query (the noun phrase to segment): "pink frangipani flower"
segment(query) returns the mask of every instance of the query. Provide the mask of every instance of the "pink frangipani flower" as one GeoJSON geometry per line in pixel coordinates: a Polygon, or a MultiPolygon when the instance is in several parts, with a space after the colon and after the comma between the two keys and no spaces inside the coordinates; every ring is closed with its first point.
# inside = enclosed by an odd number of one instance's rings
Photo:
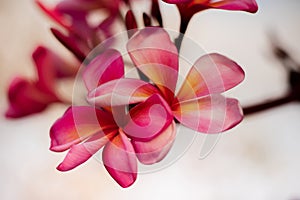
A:
{"type": "Polygon", "coordinates": [[[36,82],[27,79],[23,77],[15,77],[11,82],[8,89],[8,100],[9,106],[4,115],[8,118],[18,118],[26,116],[43,111],[48,105],[55,102],[59,102],[58,98],[55,94],[49,93],[44,91],[39,88],[36,82]]]}
{"type": "Polygon", "coordinates": [[[259,9],[255,0],[205,0],[162,0],[166,2],[166,3],[175,4],[178,6],[189,8],[192,10],[194,9],[200,11],[205,9],[212,8],[230,10],[236,10],[245,11],[249,12],[254,13],[259,9]]]}
{"type": "Polygon", "coordinates": [[[17,77],[13,79],[9,86],[8,91],[8,95],[9,107],[6,113],[6,117],[13,118],[17,118],[40,112],[44,110],[49,104],[56,102],[62,102],[62,100],[57,93],[56,88],[54,83],[60,78],[70,77],[74,77],[76,75],[79,65],[78,61],[74,59],[73,61],[67,61],[63,59],[55,53],[49,49],[40,45],[33,53],[32,57],[35,63],[36,71],[38,76],[37,80],[30,80],[26,78],[22,77],[17,77]]]}
{"type": "Polygon", "coordinates": [[[128,187],[135,182],[137,174],[137,155],[146,164],[152,164],[158,162],[163,159],[169,150],[175,137],[175,124],[171,123],[171,116],[164,107],[161,106],[157,111],[153,111],[153,105],[162,105],[161,97],[157,95],[153,95],[134,109],[131,110],[127,117],[123,121],[124,125],[122,126],[116,123],[111,112],[105,110],[94,108],[90,106],[74,106],[68,109],[62,118],[58,119],[52,127],[50,132],[51,142],[50,150],[58,152],[69,150],[65,158],[57,168],[59,171],[67,171],[72,169],[83,163],[104,146],[102,154],[103,163],[110,174],[121,187],[128,187]],[[138,137],[131,138],[131,134],[136,135],[141,134],[140,129],[135,128],[137,124],[145,129],[152,130],[143,134],[143,140],[147,134],[151,133],[151,138],[149,141],[140,141],[138,137]],[[160,123],[151,124],[152,119],[161,119],[160,123]],[[161,109],[165,109],[164,115],[159,116],[161,109]],[[156,116],[151,116],[154,112],[156,116]],[[155,134],[154,138],[152,134],[155,134]]]}
{"type": "MultiPolygon", "coordinates": [[[[129,41],[127,45],[128,52],[132,60],[138,69],[142,71],[154,84],[156,90],[153,90],[153,85],[142,80],[125,78],[110,81],[100,85],[95,89],[89,92],[88,97],[89,102],[101,107],[110,106],[117,106],[142,102],[155,93],[161,96],[172,111],[172,116],[182,124],[194,130],[205,133],[219,133],[227,130],[238,124],[243,118],[242,110],[237,100],[224,97],[220,93],[226,91],[239,84],[244,78],[244,73],[238,64],[224,56],[215,53],[202,56],[195,63],[190,70],[181,87],[176,94],[176,87],[179,76],[178,69],[178,53],[176,47],[171,41],[166,31],[160,28],[149,28],[138,31],[129,41]]],[[[111,57],[106,59],[110,61],[111,57]]]]}
{"type": "MultiPolygon", "coordinates": [[[[100,9],[106,9],[109,13],[109,17],[116,17],[119,11],[120,0],[118,0],[113,3],[109,1],[103,0],[89,0],[91,1],[83,0],[63,0],[59,2],[53,6],[48,6],[44,4],[41,0],[36,0],[37,5],[50,17],[56,22],[66,29],[68,31],[73,32],[81,36],[86,36],[84,35],[92,34],[91,32],[93,28],[88,19],[89,15],[95,10],[100,9]]],[[[93,27],[99,26],[101,22],[93,27]]]]}
{"type": "Polygon", "coordinates": [[[50,28],[55,37],[67,48],[80,60],[83,61],[90,51],[102,41],[112,35],[111,27],[118,17],[119,10],[118,10],[120,2],[119,0],[112,3],[108,1],[102,0],[93,0],[89,1],[83,0],[63,0],[58,3],[54,6],[49,6],[45,5],[42,1],[36,0],[37,5],[52,19],[64,28],[66,33],[64,33],[59,30],[55,28],[50,28]],[[108,11],[108,16],[103,20],[99,20],[99,13],[99,9],[108,11]]]}
{"type": "Polygon", "coordinates": [[[220,9],[236,11],[244,11],[248,12],[253,13],[257,12],[258,8],[256,1],[257,0],[216,0],[218,1],[212,0],[163,0],[164,2],[172,4],[176,4],[179,10],[181,17],[181,32],[184,33],[189,22],[193,15],[201,11],[212,8],[216,9],[220,9]]]}
{"type": "MultiPolygon", "coordinates": [[[[176,129],[175,125],[172,121],[172,115],[170,109],[161,96],[151,91],[156,91],[156,87],[152,87],[149,92],[153,94],[146,100],[134,107],[126,115],[124,106],[118,107],[115,114],[116,108],[112,109],[108,107],[77,106],[73,106],[67,110],[63,116],[55,122],[50,131],[51,143],[50,150],[58,152],[69,150],[64,160],[56,169],[63,171],[71,170],[86,161],[94,154],[103,147],[102,159],[106,169],[119,185],[123,187],[128,187],[135,182],[137,175],[137,156],[143,164],[152,164],[160,161],[166,156],[173,143],[175,137],[176,129]]],[[[108,50],[94,59],[86,68],[83,75],[86,79],[86,86],[88,90],[92,90],[101,84],[122,78],[124,75],[124,64],[120,54],[114,50],[108,50]],[[100,77],[97,80],[92,77],[100,77]]]]}

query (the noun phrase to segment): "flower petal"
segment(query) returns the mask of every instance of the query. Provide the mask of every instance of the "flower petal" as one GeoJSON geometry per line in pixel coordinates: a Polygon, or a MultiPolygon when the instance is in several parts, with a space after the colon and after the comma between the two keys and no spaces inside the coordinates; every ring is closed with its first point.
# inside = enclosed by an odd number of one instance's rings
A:
{"type": "Polygon", "coordinates": [[[43,3],[42,2],[41,0],[35,0],[35,3],[40,7],[42,11],[46,14],[52,19],[59,24],[65,28],[68,29],[70,28],[70,22],[63,17],[61,13],[57,12],[54,8],[51,8],[47,6],[43,3]]]}
{"type": "Polygon", "coordinates": [[[86,88],[90,91],[94,89],[101,84],[105,83],[109,81],[121,78],[124,76],[124,63],[121,55],[117,50],[111,49],[107,49],[102,53],[92,60],[85,69],[83,74],[83,78],[85,82],[86,88]]]}
{"type": "Polygon", "coordinates": [[[88,12],[84,10],[78,10],[62,9],[59,7],[60,3],[50,7],[47,6],[39,0],[35,0],[38,6],[51,18],[60,25],[65,28],[68,32],[72,32],[85,39],[91,39],[90,37],[92,33],[92,27],[90,27],[87,21],[87,16],[88,12]]]}
{"type": "Polygon", "coordinates": [[[258,6],[255,0],[221,0],[219,1],[215,1],[211,3],[210,2],[210,7],[220,9],[230,10],[245,11],[253,13],[257,12],[258,8],[258,6]]]}
{"type": "Polygon", "coordinates": [[[55,94],[47,92],[48,91],[43,91],[38,87],[36,82],[29,81],[22,77],[16,77],[10,84],[8,90],[8,95],[9,107],[5,114],[9,118],[17,118],[25,116],[43,111],[49,104],[55,102],[59,102],[58,98],[55,94]]]}
{"type": "Polygon", "coordinates": [[[165,129],[170,125],[173,120],[172,112],[169,106],[159,94],[155,94],[150,97],[144,102],[137,105],[130,110],[129,113],[126,125],[123,128],[124,132],[131,138],[141,141],[148,141],[152,139],[161,133],[165,129]]]}
{"type": "Polygon", "coordinates": [[[76,59],[69,61],[68,62],[64,60],[58,55],[51,50],[43,46],[38,46],[33,53],[32,56],[36,66],[38,75],[38,83],[37,83],[41,90],[48,91],[46,92],[51,92],[55,91],[54,86],[55,79],[58,78],[66,77],[75,76],[78,70],[80,63],[75,60],[76,59]]]}
{"type": "Polygon", "coordinates": [[[71,51],[78,60],[83,62],[91,50],[85,42],[80,38],[74,34],[70,33],[67,35],[66,35],[57,29],[53,28],[50,29],[50,30],[56,39],[70,51],[71,51]]]}
{"type": "Polygon", "coordinates": [[[141,102],[145,100],[154,93],[158,93],[158,90],[151,84],[138,79],[122,78],[123,79],[114,80],[103,84],[99,86],[94,90],[89,93],[87,98],[90,104],[99,106],[100,107],[112,106],[125,105],[141,102]]]}
{"type": "Polygon", "coordinates": [[[205,133],[219,133],[227,130],[232,128],[236,125],[243,119],[243,115],[241,107],[236,99],[226,98],[221,95],[215,94],[217,95],[208,96],[201,98],[197,100],[180,103],[173,107],[173,112],[175,117],[179,121],[184,125],[194,130],[205,133]]]}
{"type": "Polygon", "coordinates": [[[56,64],[55,62],[58,57],[55,55],[49,50],[42,46],[36,48],[32,55],[33,60],[34,60],[38,75],[39,78],[38,81],[41,89],[48,92],[52,93],[54,90],[55,85],[52,83],[55,83],[56,75],[55,69],[55,65],[60,64],[61,64],[62,60],[58,60],[56,64]]]}
{"type": "Polygon", "coordinates": [[[120,3],[120,0],[116,0],[112,3],[111,1],[105,0],[62,0],[57,4],[56,9],[62,12],[79,11],[90,11],[95,9],[104,8],[105,8],[112,12],[113,11],[115,11],[118,7],[120,3]]]}
{"type": "Polygon", "coordinates": [[[105,145],[103,152],[103,160],[105,167],[114,180],[122,187],[124,188],[128,187],[134,183],[137,177],[137,160],[132,145],[129,140],[124,133],[120,129],[119,135],[113,138],[113,140],[105,145]]]}
{"type": "Polygon", "coordinates": [[[201,57],[196,61],[194,65],[191,69],[186,78],[180,90],[177,95],[177,99],[181,102],[184,101],[198,98],[210,94],[221,93],[228,90],[242,82],[244,78],[244,72],[240,66],[236,63],[228,58],[222,55],[214,53],[215,54],[208,54],[201,57]]]}
{"type": "Polygon", "coordinates": [[[203,10],[208,8],[212,8],[230,10],[241,11],[245,11],[253,13],[257,12],[258,8],[257,4],[255,0],[163,0],[164,2],[172,4],[176,4],[181,7],[186,7],[191,9],[190,12],[195,12],[203,10]]]}
{"type": "Polygon", "coordinates": [[[163,0],[164,2],[172,4],[186,3],[193,1],[194,0],[163,0]]]}
{"type": "Polygon", "coordinates": [[[177,81],[178,73],[178,52],[176,46],[172,42],[167,32],[161,28],[153,27],[151,28],[146,28],[141,30],[131,37],[127,44],[127,48],[130,56],[133,61],[138,68],[151,80],[160,88],[166,98],[169,95],[168,90],[174,93],[177,81]]]}
{"type": "Polygon", "coordinates": [[[100,8],[102,7],[101,2],[102,1],[96,0],[88,0],[90,1],[84,0],[61,0],[56,6],[56,10],[60,11],[61,12],[81,11],[89,11],[95,9],[100,8]]]}
{"type": "MultiPolygon", "coordinates": [[[[114,35],[114,31],[112,30],[112,26],[119,16],[118,15],[114,15],[112,14],[105,18],[102,22],[97,25],[95,31],[100,32],[101,32],[102,35],[103,33],[103,37],[106,38],[112,37],[114,35]]],[[[113,38],[110,38],[111,41],[105,41],[105,45],[103,44],[102,48],[108,49],[108,48],[113,42],[114,41],[113,38]]],[[[98,41],[97,45],[100,43],[101,39],[102,38],[99,38],[99,43],[98,41]]],[[[102,39],[103,41],[103,38],[102,39]]],[[[96,44],[95,45],[96,47],[96,44]]]]}
{"type": "Polygon", "coordinates": [[[52,126],[50,131],[51,145],[50,150],[58,152],[67,150],[73,145],[81,142],[92,135],[101,132],[105,133],[118,128],[117,127],[110,112],[107,112],[87,106],[73,106],[68,109],[61,118],[56,121],[52,126]]]}
{"type": "Polygon", "coordinates": [[[85,141],[79,144],[73,145],[70,149],[63,161],[59,165],[57,168],[60,171],[67,171],[72,169],[85,162],[93,155],[105,145],[109,140],[113,138],[113,137],[117,132],[117,130],[113,130],[112,132],[105,134],[102,132],[95,134],[85,141]]]}
{"type": "Polygon", "coordinates": [[[136,155],[141,163],[146,164],[153,164],[161,161],[167,154],[171,148],[175,139],[176,133],[176,125],[174,121],[167,128],[157,136],[151,140],[147,142],[143,142],[134,140],[132,140],[132,143],[136,153],[136,155]]]}
{"type": "Polygon", "coordinates": [[[11,83],[8,90],[8,94],[9,102],[10,106],[6,113],[6,116],[14,118],[21,117],[35,113],[43,111],[48,105],[52,103],[61,101],[56,92],[55,84],[59,78],[74,76],[77,72],[80,63],[75,60],[66,61],[56,54],[51,50],[43,46],[38,46],[32,54],[32,58],[35,63],[36,70],[38,75],[38,79],[33,81],[27,80],[26,78],[20,77],[15,78],[11,83]]]}
{"type": "Polygon", "coordinates": [[[137,30],[137,23],[134,15],[132,11],[133,10],[129,10],[126,14],[125,19],[125,23],[128,34],[128,38],[130,38],[137,30]]]}

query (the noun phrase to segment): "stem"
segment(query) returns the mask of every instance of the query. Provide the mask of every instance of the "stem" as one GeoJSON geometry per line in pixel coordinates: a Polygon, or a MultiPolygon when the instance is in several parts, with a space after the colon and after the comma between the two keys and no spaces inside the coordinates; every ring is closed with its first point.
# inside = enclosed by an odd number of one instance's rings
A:
{"type": "Polygon", "coordinates": [[[180,52],[181,45],[184,37],[184,34],[180,33],[179,35],[175,40],[175,45],[177,48],[178,52],[180,52]]]}
{"type": "Polygon", "coordinates": [[[180,15],[181,19],[180,26],[180,32],[179,36],[175,39],[175,44],[178,50],[179,53],[181,47],[184,36],[184,34],[185,34],[189,23],[191,18],[192,18],[193,14],[189,15],[183,15],[182,12],[179,7],[178,7],[181,14],[180,15]]]}
{"type": "Polygon", "coordinates": [[[139,78],[140,76],[140,79],[146,82],[149,82],[150,81],[148,77],[139,69],[137,67],[139,78]]]}
{"type": "Polygon", "coordinates": [[[290,93],[285,96],[274,100],[269,101],[264,103],[258,104],[251,106],[242,108],[245,116],[253,114],[273,108],[289,103],[295,100],[296,100],[296,96],[292,93],[290,93]]]}
{"type": "Polygon", "coordinates": [[[180,34],[179,35],[175,40],[175,44],[177,48],[178,52],[180,52],[180,50],[184,36],[184,35],[186,32],[188,24],[190,20],[190,17],[189,19],[185,19],[185,18],[181,16],[180,30],[180,34]]]}

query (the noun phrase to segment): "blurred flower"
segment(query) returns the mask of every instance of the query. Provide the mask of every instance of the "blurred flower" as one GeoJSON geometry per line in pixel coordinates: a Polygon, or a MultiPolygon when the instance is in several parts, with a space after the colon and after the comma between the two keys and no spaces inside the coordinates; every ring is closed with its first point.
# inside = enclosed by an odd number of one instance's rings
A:
{"type": "Polygon", "coordinates": [[[58,97],[54,94],[50,92],[45,91],[39,87],[37,82],[28,80],[22,77],[15,77],[10,84],[8,91],[9,106],[6,112],[6,117],[11,118],[17,118],[40,112],[44,110],[50,103],[59,102],[58,97]]]}
{"type": "Polygon", "coordinates": [[[135,17],[132,11],[130,10],[126,13],[125,18],[125,23],[128,35],[128,39],[129,38],[136,32],[138,27],[137,24],[135,17]]]}
{"type": "Polygon", "coordinates": [[[258,7],[255,0],[216,0],[218,1],[210,0],[162,0],[166,2],[166,3],[177,4],[177,6],[182,7],[184,6],[191,9],[190,11],[198,12],[199,11],[210,8],[222,9],[229,10],[238,10],[250,12],[255,13],[258,9],[258,7]]]}
{"type": "Polygon", "coordinates": [[[179,10],[181,17],[181,32],[184,33],[189,22],[193,15],[199,12],[210,8],[219,9],[239,11],[245,11],[253,13],[257,12],[258,8],[257,4],[255,0],[216,0],[218,1],[210,0],[163,0],[164,2],[172,4],[176,4],[179,10]]]}
{"type": "Polygon", "coordinates": [[[39,0],[36,0],[37,5],[50,17],[56,22],[60,25],[66,30],[66,34],[55,28],[50,29],[57,39],[72,52],[76,55],[79,60],[83,61],[93,48],[113,34],[112,30],[112,26],[116,20],[119,16],[119,8],[121,0],[114,1],[114,4],[106,0],[63,0],[59,2],[59,3],[52,7],[47,6],[39,0]],[[107,13],[107,18],[102,19],[105,12],[107,13]]]}
{"type": "Polygon", "coordinates": [[[74,77],[76,74],[79,67],[79,63],[75,60],[71,61],[70,60],[66,61],[50,50],[42,46],[38,46],[32,55],[35,65],[38,76],[38,80],[28,80],[23,77],[17,77],[13,79],[9,86],[8,91],[9,108],[6,112],[6,117],[12,118],[16,118],[26,116],[35,113],[43,111],[49,104],[56,102],[64,102],[57,93],[57,89],[54,83],[56,83],[58,79],[68,77],[74,77]]]}
{"type": "MultiPolygon", "coordinates": [[[[205,133],[218,133],[230,129],[236,125],[242,120],[243,116],[241,108],[237,100],[229,98],[226,98],[219,94],[239,84],[244,78],[244,72],[235,62],[219,54],[211,54],[200,57],[192,67],[178,93],[174,96],[178,77],[178,53],[176,47],[171,41],[167,33],[162,28],[147,28],[140,31],[129,40],[127,47],[130,56],[137,68],[143,72],[155,85],[155,91],[152,84],[138,79],[123,78],[100,84],[96,89],[90,91],[88,95],[88,101],[93,104],[100,107],[113,106],[117,106],[142,102],[146,100],[153,94],[160,95],[172,111],[172,115],[182,124],[194,130],[205,133]]],[[[87,84],[96,85],[94,80],[105,76],[101,73],[94,73],[95,78],[91,79],[92,74],[84,75],[84,79],[87,84]]],[[[113,56],[109,56],[102,61],[104,63],[112,63],[113,56]]],[[[103,68],[99,64],[97,68],[103,68]]],[[[130,136],[136,137],[134,134],[130,136]]]]}
{"type": "MultiPolygon", "coordinates": [[[[136,179],[137,173],[137,162],[136,155],[143,164],[152,164],[158,162],[164,158],[171,147],[175,136],[175,125],[172,121],[172,117],[171,112],[159,95],[153,93],[147,100],[131,109],[127,115],[123,107],[119,107],[117,117],[111,109],[99,108],[95,108],[91,106],[74,106],[68,109],[64,115],[54,123],[50,130],[51,144],[50,150],[60,152],[70,149],[63,162],[56,168],[61,171],[65,171],[70,170],[83,163],[104,146],[102,159],[107,170],[114,179],[123,187],[128,187],[133,184],[136,179]]],[[[117,60],[122,57],[117,51],[109,50],[102,54],[89,64],[85,70],[85,74],[93,73],[98,74],[102,72],[108,76],[101,76],[99,81],[95,82],[95,80],[88,81],[87,88],[91,90],[93,85],[104,84],[107,82],[123,77],[124,73],[114,74],[113,71],[124,72],[124,66],[122,60],[117,60]],[[103,68],[95,67],[108,56],[116,58],[117,62],[103,62],[103,68]]]]}

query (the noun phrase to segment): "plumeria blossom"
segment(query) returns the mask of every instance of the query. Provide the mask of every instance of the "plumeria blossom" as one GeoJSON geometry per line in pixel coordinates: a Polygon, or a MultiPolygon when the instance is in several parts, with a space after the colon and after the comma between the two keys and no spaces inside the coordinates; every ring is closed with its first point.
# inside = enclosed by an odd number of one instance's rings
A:
{"type": "Polygon", "coordinates": [[[42,46],[38,46],[32,55],[33,60],[35,64],[36,70],[38,76],[37,80],[30,80],[24,77],[19,76],[13,79],[9,86],[8,91],[8,95],[9,107],[6,112],[6,117],[12,118],[16,118],[26,116],[35,113],[43,111],[49,104],[63,101],[57,93],[56,88],[54,83],[60,78],[73,77],[76,75],[79,65],[76,59],[66,61],[49,49],[42,46]]]}
{"type": "Polygon", "coordinates": [[[114,3],[104,0],[89,0],[91,1],[83,0],[63,0],[54,6],[46,6],[41,0],[36,0],[37,5],[51,18],[65,29],[67,33],[64,33],[57,29],[53,27],[51,30],[55,37],[81,60],[83,61],[90,51],[97,45],[102,41],[112,35],[111,27],[118,17],[119,11],[119,6],[122,1],[120,0],[114,2],[114,3]],[[107,17],[104,19],[99,21],[96,17],[97,11],[103,11],[103,13],[107,12],[107,17]],[[90,20],[94,16],[98,20],[90,20]]]}
{"type": "MultiPolygon", "coordinates": [[[[123,125],[117,124],[111,112],[105,110],[94,108],[90,106],[76,106],[69,108],[63,116],[55,122],[51,129],[50,135],[51,139],[51,145],[50,150],[57,152],[61,152],[69,149],[65,158],[57,168],[59,171],[68,171],[87,161],[89,158],[103,147],[102,157],[104,165],[109,173],[121,187],[128,187],[135,182],[137,175],[137,156],[135,152],[138,151],[139,157],[146,164],[150,164],[158,162],[164,158],[170,148],[175,137],[175,124],[171,123],[171,115],[169,114],[168,107],[158,106],[157,111],[153,111],[153,105],[164,105],[159,95],[154,95],[134,109],[131,110],[128,117],[124,118],[123,125]],[[136,123],[144,127],[144,129],[154,130],[155,134],[151,131],[151,139],[148,141],[139,141],[139,137],[131,138],[131,134],[138,135],[141,129],[136,128],[136,123]],[[151,125],[151,118],[164,120],[151,125]],[[156,136],[152,137],[153,133],[156,136]]],[[[145,132],[142,139],[146,136],[145,132]]]]}
{"type": "MultiPolygon", "coordinates": [[[[107,170],[120,186],[124,187],[128,187],[135,182],[137,175],[137,158],[144,164],[152,164],[160,161],[166,156],[174,141],[176,130],[172,118],[171,110],[160,95],[153,93],[147,100],[135,106],[126,115],[124,106],[117,109],[117,115],[109,108],[105,108],[89,106],[73,106],[67,110],[63,116],[55,122],[50,131],[51,143],[50,150],[58,152],[69,150],[64,160],[56,169],[63,171],[71,170],[86,161],[94,154],[104,146],[102,160],[107,170]]],[[[84,72],[84,77],[86,77],[86,87],[90,91],[99,85],[118,79],[124,76],[124,64],[119,53],[114,50],[108,50],[97,57],[89,64],[84,72]],[[91,78],[88,77],[99,77],[99,79],[91,78]]],[[[155,91],[154,86],[151,90],[155,91]]]]}
{"type": "Polygon", "coordinates": [[[113,3],[105,0],[63,0],[53,6],[46,6],[41,0],[36,0],[37,5],[50,17],[56,22],[66,29],[67,31],[75,33],[82,37],[85,37],[90,34],[94,34],[93,31],[96,31],[97,26],[103,26],[101,22],[93,26],[89,22],[88,18],[91,13],[99,8],[108,12],[108,18],[115,18],[119,11],[119,6],[122,0],[118,0],[113,3]]]}
{"type": "MultiPolygon", "coordinates": [[[[179,72],[179,56],[178,52],[183,38],[182,34],[175,39],[176,47],[164,29],[151,26],[156,25],[163,26],[158,0],[151,0],[152,6],[148,12],[143,12],[143,19],[136,18],[131,5],[135,1],[121,0],[114,1],[104,0],[61,0],[52,6],[46,5],[40,0],[35,0],[38,6],[53,20],[61,27],[50,29],[54,36],[68,49],[72,52],[77,59],[67,61],[52,51],[42,46],[37,47],[32,56],[36,67],[38,78],[32,81],[22,77],[15,78],[8,88],[9,108],[6,113],[6,117],[20,117],[39,112],[43,110],[50,104],[56,102],[65,102],[58,93],[55,83],[62,78],[74,77],[78,71],[79,60],[84,68],[82,76],[87,92],[86,105],[72,105],[66,111],[52,126],[50,130],[51,145],[50,150],[56,152],[68,152],[57,168],[60,171],[67,171],[75,168],[85,162],[102,149],[102,160],[106,169],[111,176],[120,186],[125,188],[130,186],[137,180],[138,163],[150,165],[160,162],[164,159],[170,150],[175,140],[178,123],[202,133],[220,133],[230,129],[237,125],[243,118],[242,110],[237,100],[225,97],[221,94],[242,82],[245,74],[239,65],[225,56],[215,53],[205,55],[199,58],[191,67],[186,77],[182,77],[179,72]],[[112,36],[115,23],[119,19],[129,31],[127,46],[128,55],[141,78],[129,78],[125,72],[125,67],[122,55],[107,42],[98,49],[94,49],[98,44],[112,36]],[[138,23],[142,20],[146,29],[138,30],[138,23]]],[[[180,32],[185,33],[189,21],[195,13],[210,8],[230,10],[239,10],[253,13],[257,11],[257,5],[255,0],[162,0],[168,3],[176,4],[180,12],[181,18],[180,32]]]]}
{"type": "MultiPolygon", "coordinates": [[[[145,101],[152,95],[156,94],[161,96],[172,111],[173,117],[182,124],[194,130],[204,133],[219,133],[227,130],[238,124],[243,118],[242,110],[237,100],[225,97],[220,94],[239,84],[244,78],[244,73],[238,64],[224,56],[215,53],[201,56],[194,64],[190,70],[178,93],[175,94],[178,77],[178,61],[179,57],[176,47],[171,41],[167,32],[160,28],[147,28],[140,31],[133,36],[127,44],[127,50],[135,66],[145,74],[154,84],[135,79],[125,78],[110,81],[100,85],[95,89],[89,92],[88,97],[89,102],[101,107],[110,106],[118,106],[128,104],[134,104],[145,101]],[[155,86],[155,91],[152,87],[155,86]]],[[[112,59],[109,56],[108,60],[112,59]]]]}
{"type": "Polygon", "coordinates": [[[163,0],[164,2],[172,4],[176,4],[179,10],[181,17],[182,22],[181,23],[181,32],[184,33],[187,26],[187,25],[194,14],[201,11],[212,8],[216,9],[220,9],[236,11],[244,11],[248,12],[253,13],[257,12],[258,8],[257,4],[255,0],[163,0]]]}
{"type": "Polygon", "coordinates": [[[29,80],[23,77],[17,77],[12,80],[9,86],[8,92],[8,96],[9,106],[5,114],[9,118],[17,118],[40,112],[44,110],[49,104],[60,101],[58,97],[55,94],[44,91],[38,87],[38,83],[34,81],[29,80]]]}
{"type": "Polygon", "coordinates": [[[188,8],[198,8],[198,11],[210,8],[222,9],[229,10],[238,10],[250,12],[254,13],[259,9],[255,0],[162,0],[167,3],[176,4],[179,6],[185,6],[188,8]]]}

